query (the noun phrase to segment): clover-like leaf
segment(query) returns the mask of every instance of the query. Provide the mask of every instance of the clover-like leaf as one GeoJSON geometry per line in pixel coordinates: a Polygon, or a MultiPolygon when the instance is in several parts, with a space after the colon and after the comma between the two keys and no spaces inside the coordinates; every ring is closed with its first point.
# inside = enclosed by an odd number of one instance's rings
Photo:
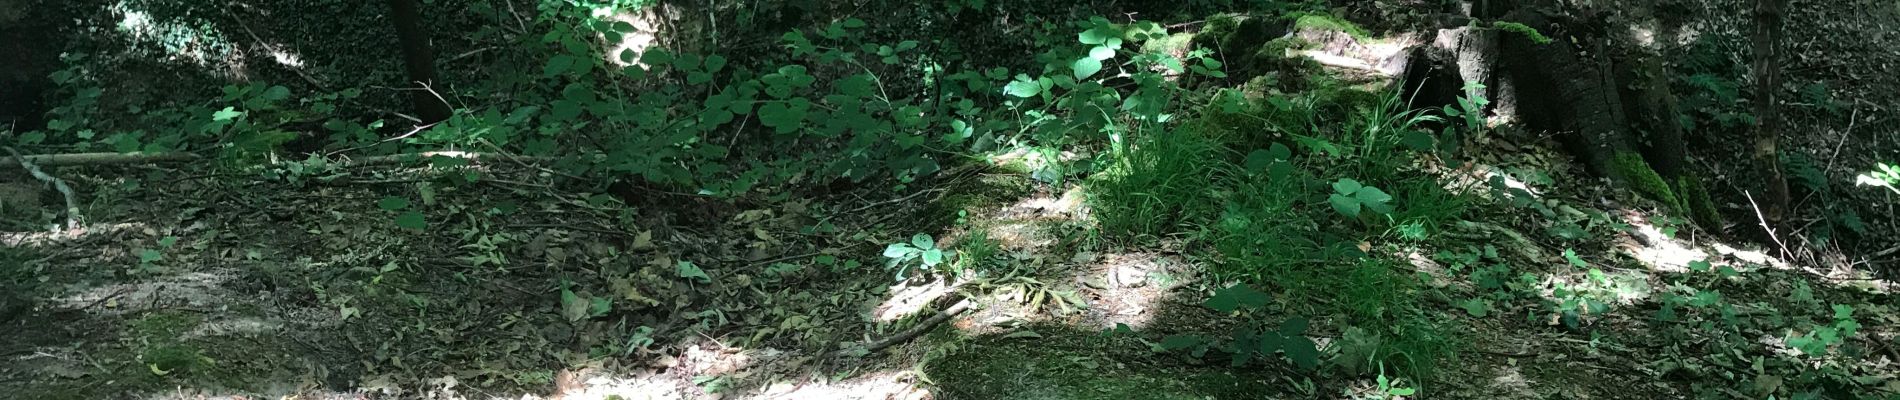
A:
{"type": "Polygon", "coordinates": [[[1349,217],[1357,217],[1361,209],[1361,204],[1359,200],[1354,197],[1338,194],[1333,194],[1329,196],[1329,202],[1333,207],[1338,212],[1349,217]]]}

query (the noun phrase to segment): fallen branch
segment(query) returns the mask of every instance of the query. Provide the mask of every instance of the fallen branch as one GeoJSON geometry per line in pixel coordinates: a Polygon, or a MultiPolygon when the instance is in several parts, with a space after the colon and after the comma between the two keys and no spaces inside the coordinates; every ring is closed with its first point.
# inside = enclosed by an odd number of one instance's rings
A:
{"type": "Polygon", "coordinates": [[[16,153],[13,157],[0,158],[0,169],[18,165],[23,166],[29,164],[45,167],[68,166],[79,166],[149,164],[189,162],[201,159],[198,155],[189,153],[90,153],[46,154],[21,156],[16,153]]]}
{"type": "Polygon", "coordinates": [[[834,354],[838,357],[846,357],[858,354],[868,354],[875,353],[895,345],[909,341],[933,329],[937,326],[968,310],[971,306],[971,299],[964,298],[948,308],[932,316],[915,326],[883,339],[867,343],[861,347],[841,350],[834,354]],[[861,353],[853,350],[861,350],[861,353]]]}
{"type": "MultiPolygon", "coordinates": [[[[173,152],[169,153],[83,153],[31,155],[0,158],[0,168],[30,165],[46,167],[63,166],[82,166],[127,165],[193,162],[205,159],[193,153],[173,152]]],[[[555,161],[556,157],[532,157],[508,156],[500,154],[453,151],[428,152],[366,157],[338,160],[338,164],[347,167],[376,166],[426,160],[431,157],[442,157],[459,158],[473,161],[496,160],[510,160],[523,163],[545,163],[555,161]]]]}
{"type": "Polygon", "coordinates": [[[1749,191],[1744,191],[1744,194],[1758,218],[1759,223],[1769,237],[1779,248],[1784,259],[1789,260],[1793,260],[1793,254],[1785,244],[1783,243],[1767,220],[1759,207],[1753,199],[1749,191]]]}
{"type": "Polygon", "coordinates": [[[76,229],[81,226],[82,220],[75,193],[66,182],[43,171],[27,157],[23,156],[18,150],[12,147],[5,148],[12,156],[15,163],[30,173],[34,178],[53,185],[63,196],[65,201],[67,218],[67,229],[76,229]]]}

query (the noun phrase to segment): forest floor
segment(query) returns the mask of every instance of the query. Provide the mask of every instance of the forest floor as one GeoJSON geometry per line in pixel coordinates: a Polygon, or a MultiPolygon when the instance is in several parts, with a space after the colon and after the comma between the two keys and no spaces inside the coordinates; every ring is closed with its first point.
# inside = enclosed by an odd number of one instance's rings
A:
{"type": "MultiPolygon", "coordinates": [[[[758,398],[811,399],[1141,399],[1386,398],[1393,385],[1418,389],[1428,398],[1546,399],[1634,399],[1764,397],[1812,367],[1900,392],[1893,330],[1900,322],[1889,285],[1842,267],[1784,262],[1777,247],[1720,241],[1603,182],[1582,178],[1560,153],[1532,140],[1501,140],[1467,149],[1473,162],[1432,169],[1447,188],[1506,175],[1546,177],[1514,184],[1542,207],[1476,207],[1432,239],[1358,244],[1369,256],[1395,259],[1424,285],[1395,295],[1416,297],[1431,325],[1456,348],[1430,372],[1394,377],[1352,362],[1353,349],[1380,347],[1357,328],[1320,314],[1306,332],[1338,367],[1321,374],[1277,361],[1230,367],[1226,360],[1161,350],[1168,336],[1233,330],[1234,319],[1203,306],[1209,294],[1228,285],[1203,274],[1220,257],[1172,237],[1135,244],[1103,237],[1096,228],[1086,184],[1037,181],[1010,155],[968,162],[900,194],[880,189],[727,201],[636,187],[609,194],[576,187],[550,171],[509,162],[273,170],[244,176],[203,168],[69,168],[57,172],[87,194],[82,228],[21,229],[17,222],[0,234],[0,262],[24,266],[3,281],[19,289],[0,299],[0,393],[33,399],[368,398],[492,399],[541,398],[584,399],[758,398]],[[898,280],[885,268],[887,244],[915,242],[921,232],[931,246],[994,265],[989,274],[898,280]],[[1854,330],[1812,354],[1813,321],[1854,330]]],[[[38,184],[10,182],[0,189],[5,205],[40,204],[38,184]]],[[[8,207],[0,217],[44,222],[52,207],[8,207]]],[[[1496,194],[1473,190],[1456,194],[1478,199],[1496,194]]]]}
{"type": "MultiPolygon", "coordinates": [[[[1094,239],[1080,187],[1042,184],[1002,167],[963,168],[934,188],[886,200],[791,200],[752,210],[663,193],[644,193],[639,202],[554,190],[539,170],[479,165],[483,177],[470,181],[429,169],[338,170],[301,180],[206,180],[190,171],[152,171],[140,185],[122,177],[142,170],[102,170],[68,177],[100,194],[83,229],[6,233],[8,261],[28,266],[37,289],[7,305],[9,335],[0,340],[0,388],[27,398],[350,398],[391,396],[433,398],[809,398],[1337,398],[1377,393],[1372,377],[1317,376],[1289,368],[1234,368],[1149,348],[1166,334],[1220,330],[1223,317],[1199,305],[1214,285],[1197,277],[1202,258],[1167,245],[1129,247],[1094,239]],[[947,249],[972,240],[993,240],[1017,271],[1002,279],[896,283],[880,270],[876,249],[935,223],[949,226],[939,245],[947,249]],[[862,357],[836,354],[911,327],[966,294],[975,307],[913,340],[862,357]],[[414,192],[430,210],[424,229],[400,228],[376,199],[414,192]],[[797,226],[832,226],[831,232],[799,232],[797,226]]],[[[1657,292],[1686,281],[1717,288],[1735,304],[1771,304],[1804,290],[1813,298],[1891,305],[1878,280],[1839,280],[1685,232],[1667,236],[1630,209],[1605,209],[1634,227],[1626,235],[1567,245],[1581,259],[1612,266],[1619,305],[1573,329],[1526,306],[1501,305],[1481,314],[1451,300],[1482,285],[1429,257],[1414,256],[1418,272],[1434,278],[1430,305],[1468,349],[1420,386],[1444,398],[1688,398],[1704,380],[1726,380],[1748,370],[1749,355],[1714,354],[1657,331],[1720,316],[1657,322],[1657,292]],[[1706,257],[1748,266],[1723,275],[1684,268],[1706,257]]],[[[1563,250],[1536,239],[1491,250],[1540,256],[1551,265],[1564,265],[1563,250]]],[[[1507,212],[1472,219],[1496,229],[1528,222],[1507,212]]],[[[1343,327],[1322,325],[1308,332],[1324,345],[1341,339],[1343,327]]],[[[1603,204],[1577,193],[1561,201],[1581,209],[1603,204]]],[[[1891,313],[1865,308],[1880,326],[1896,322],[1891,313]]]]}

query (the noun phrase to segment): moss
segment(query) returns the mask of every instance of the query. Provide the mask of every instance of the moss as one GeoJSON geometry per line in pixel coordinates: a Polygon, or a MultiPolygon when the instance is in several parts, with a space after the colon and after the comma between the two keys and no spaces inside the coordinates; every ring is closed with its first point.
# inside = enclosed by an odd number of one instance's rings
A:
{"type": "Polygon", "coordinates": [[[162,374],[168,376],[180,376],[204,370],[213,365],[209,358],[205,357],[202,350],[194,346],[175,344],[168,344],[149,347],[142,351],[139,360],[149,368],[153,374],[162,374]]]}
{"type": "Polygon", "coordinates": [[[173,341],[195,327],[202,321],[201,317],[195,314],[176,312],[159,312],[147,315],[131,324],[131,332],[135,337],[150,341],[173,341]]]}
{"type": "Polygon", "coordinates": [[[1508,32],[1518,33],[1525,36],[1534,43],[1539,44],[1547,44],[1553,42],[1552,38],[1546,36],[1536,29],[1524,24],[1520,23],[1505,21],[1496,21],[1492,23],[1493,28],[1508,32]]]}
{"type": "Polygon", "coordinates": [[[1157,39],[1149,40],[1143,43],[1142,52],[1147,53],[1177,55],[1184,54],[1191,50],[1194,41],[1195,35],[1187,33],[1177,33],[1157,39]]]}
{"type": "Polygon", "coordinates": [[[1706,190],[1699,181],[1689,176],[1683,176],[1678,179],[1676,189],[1694,221],[1705,229],[1716,230],[1722,227],[1722,219],[1714,203],[1706,190]]]}
{"type": "Polygon", "coordinates": [[[1610,160],[1610,169],[1615,178],[1620,180],[1644,197],[1664,203],[1672,209],[1678,210],[1682,209],[1682,203],[1666,181],[1638,154],[1625,152],[1618,154],[1610,160]]]}
{"type": "Polygon", "coordinates": [[[1326,14],[1307,14],[1303,13],[1289,16],[1295,18],[1294,27],[1298,29],[1309,29],[1344,32],[1355,39],[1364,40],[1370,37],[1369,31],[1351,22],[1335,16],[1326,14]]]}

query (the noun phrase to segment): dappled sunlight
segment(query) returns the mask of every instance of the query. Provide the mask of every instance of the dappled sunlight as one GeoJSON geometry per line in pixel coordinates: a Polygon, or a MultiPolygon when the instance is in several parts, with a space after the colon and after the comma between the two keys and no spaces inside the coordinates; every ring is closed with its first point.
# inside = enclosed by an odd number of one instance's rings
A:
{"type": "Polygon", "coordinates": [[[152,228],[148,224],[136,222],[127,223],[111,223],[86,225],[78,228],[63,228],[50,231],[30,232],[0,232],[0,245],[16,247],[36,247],[53,246],[68,242],[91,238],[100,235],[114,235],[148,231],[152,228]]]}
{"type": "Polygon", "coordinates": [[[222,32],[187,25],[179,22],[155,20],[150,13],[134,7],[126,1],[120,1],[111,8],[123,16],[116,29],[127,36],[134,42],[155,45],[165,50],[166,54],[174,59],[181,59],[200,66],[211,66],[230,61],[237,48],[222,32]]]}
{"type": "MultiPolygon", "coordinates": [[[[643,7],[632,10],[618,10],[603,6],[592,11],[595,17],[618,24],[622,27],[630,27],[630,30],[621,33],[619,40],[609,42],[603,56],[608,63],[622,67],[638,64],[648,68],[653,67],[640,61],[639,55],[645,54],[647,50],[657,44],[660,28],[656,22],[662,19],[655,7],[643,7]],[[630,54],[630,57],[623,57],[622,54],[630,54]]],[[[613,39],[603,35],[603,39],[613,39]]]]}
{"type": "Polygon", "coordinates": [[[908,281],[900,282],[891,286],[889,290],[890,296],[882,303],[872,310],[872,314],[879,322],[890,322],[899,320],[923,310],[936,301],[953,292],[955,287],[946,280],[939,280],[933,282],[921,284],[912,284],[908,281]]]}
{"type": "Polygon", "coordinates": [[[1102,255],[1086,267],[1076,269],[1074,280],[1082,283],[1082,291],[1089,304],[1083,328],[1113,328],[1121,323],[1135,329],[1146,328],[1155,317],[1161,304],[1173,291],[1189,281],[1193,269],[1184,262],[1175,258],[1151,253],[1121,253],[1102,255]]]}
{"type": "Polygon", "coordinates": [[[1675,238],[1664,233],[1662,229],[1649,222],[1645,216],[1633,210],[1624,210],[1624,222],[1632,227],[1628,232],[1637,240],[1624,243],[1624,249],[1637,260],[1656,271],[1680,273],[1688,271],[1688,266],[1690,262],[1710,260],[1710,255],[1692,244],[1675,238]]]}
{"type": "Polygon", "coordinates": [[[1419,44],[1419,38],[1412,34],[1404,34],[1389,38],[1363,40],[1345,32],[1331,29],[1304,28],[1295,33],[1297,37],[1318,45],[1318,49],[1293,51],[1289,56],[1303,56],[1327,66],[1362,71],[1385,77],[1395,77],[1402,74],[1409,60],[1410,50],[1419,44]]]}

